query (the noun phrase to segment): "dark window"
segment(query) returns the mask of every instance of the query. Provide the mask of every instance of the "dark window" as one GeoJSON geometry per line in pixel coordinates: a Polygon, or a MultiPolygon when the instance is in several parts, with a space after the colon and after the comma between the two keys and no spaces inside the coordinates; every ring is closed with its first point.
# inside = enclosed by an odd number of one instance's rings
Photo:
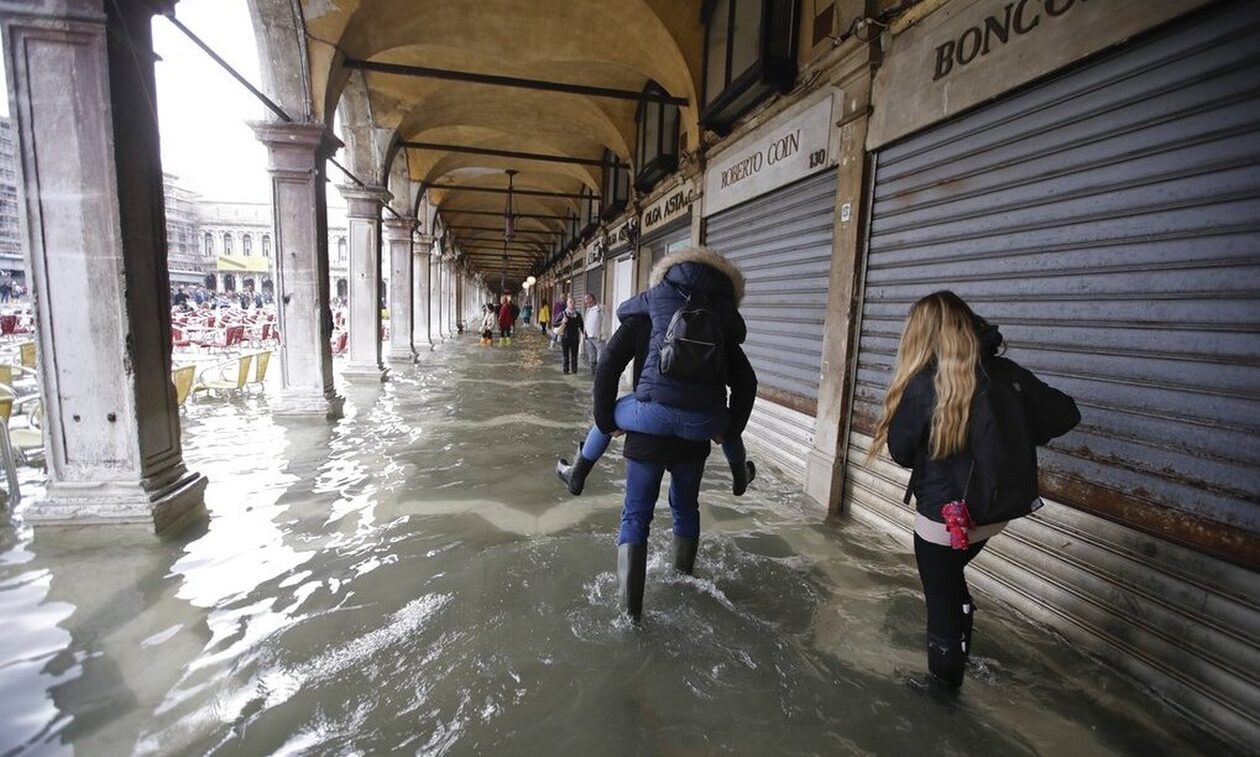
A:
{"type": "MultiPolygon", "coordinates": [[[[271,238],[269,234],[264,234],[262,237],[262,253],[264,257],[269,258],[271,257],[271,238]]],[[[266,282],[264,282],[264,287],[266,286],[266,282]]]]}
{"type": "Polygon", "coordinates": [[[656,82],[649,82],[644,91],[645,97],[640,101],[636,115],[638,138],[637,150],[638,168],[635,179],[635,188],[641,192],[646,192],[662,178],[678,167],[679,110],[677,106],[663,103],[651,95],[663,96],[667,94],[656,82]]]}
{"type": "Polygon", "coordinates": [[[214,238],[212,233],[208,232],[204,236],[205,249],[204,250],[204,256],[212,256],[214,252],[214,238]]]}
{"type": "Polygon", "coordinates": [[[233,254],[233,241],[230,233],[224,233],[223,237],[224,243],[224,255],[229,256],[233,254]]]}
{"type": "Polygon", "coordinates": [[[244,256],[252,256],[252,235],[247,233],[243,235],[242,242],[242,251],[244,256]]]}
{"type": "Polygon", "coordinates": [[[702,20],[706,26],[703,108],[701,112],[701,124],[724,135],[738,118],[774,91],[786,92],[794,85],[796,76],[797,0],[706,0],[702,9],[702,20]]]}
{"type": "Polygon", "coordinates": [[[602,216],[605,220],[609,220],[622,212],[625,208],[629,198],[630,178],[628,169],[621,165],[617,155],[606,149],[603,154],[602,183],[603,198],[602,209],[602,216]]]}
{"type": "Polygon", "coordinates": [[[337,259],[339,263],[345,263],[347,259],[347,245],[345,237],[339,237],[337,243],[337,259]]]}

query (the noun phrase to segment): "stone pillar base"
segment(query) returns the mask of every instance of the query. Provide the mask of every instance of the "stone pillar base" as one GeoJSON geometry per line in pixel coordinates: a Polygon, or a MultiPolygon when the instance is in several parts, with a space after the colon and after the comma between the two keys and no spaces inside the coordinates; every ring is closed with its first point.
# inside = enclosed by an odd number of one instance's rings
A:
{"type": "Polygon", "coordinates": [[[844,471],[842,458],[814,449],[807,455],[805,470],[805,493],[816,502],[826,508],[829,514],[839,514],[842,509],[844,471]]]}
{"type": "Polygon", "coordinates": [[[384,382],[389,370],[378,365],[349,363],[341,372],[344,378],[355,380],[362,380],[378,382],[384,382]]]}
{"type": "Polygon", "coordinates": [[[125,523],[152,524],[155,533],[159,533],[184,518],[204,511],[204,491],[209,481],[200,474],[186,471],[172,483],[152,489],[150,481],[51,482],[44,497],[34,502],[25,513],[25,521],[37,525],[83,525],[103,523],[125,523]]]}
{"type": "Polygon", "coordinates": [[[388,356],[388,361],[396,363],[414,363],[418,361],[418,355],[415,350],[409,349],[403,350],[391,351],[388,356]]]}
{"type": "Polygon", "coordinates": [[[282,416],[318,416],[333,419],[342,418],[345,399],[335,394],[329,395],[313,393],[303,393],[290,390],[269,396],[268,405],[273,415],[282,416]]]}

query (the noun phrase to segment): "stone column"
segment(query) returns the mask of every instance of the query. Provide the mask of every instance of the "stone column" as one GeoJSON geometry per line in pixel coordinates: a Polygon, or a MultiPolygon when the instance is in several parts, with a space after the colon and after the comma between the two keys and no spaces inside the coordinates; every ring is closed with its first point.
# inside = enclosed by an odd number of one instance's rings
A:
{"type": "Polygon", "coordinates": [[[258,139],[267,147],[275,229],[275,295],[281,340],[279,352],[281,392],[269,398],[269,407],[276,415],[321,415],[333,419],[342,416],[343,400],[335,391],[330,343],[332,327],[329,291],[325,161],[340,145],[321,123],[254,122],[252,126],[258,139]]]}
{"type": "Polygon", "coordinates": [[[443,272],[443,301],[442,326],[444,338],[450,338],[455,332],[452,316],[453,315],[454,287],[453,262],[448,256],[444,256],[442,268],[443,272]]]}
{"type": "Polygon", "coordinates": [[[206,479],[187,469],[182,458],[180,418],[171,377],[172,354],[162,175],[155,118],[153,51],[149,24],[155,8],[141,3],[114,3],[101,0],[64,0],[0,6],[0,25],[19,151],[18,210],[34,295],[48,483],[45,495],[26,512],[28,521],[45,523],[126,522],[150,524],[159,531],[202,508],[206,479]]]}
{"type": "Polygon", "coordinates": [[[432,243],[431,237],[417,233],[413,241],[414,274],[413,343],[418,351],[432,350],[434,346],[430,328],[430,309],[431,268],[430,255],[432,243]]]}
{"type": "Polygon", "coordinates": [[[339,189],[347,204],[349,251],[348,336],[348,363],[342,373],[348,378],[381,381],[385,379],[387,371],[382,362],[380,300],[380,249],[381,209],[392,196],[384,187],[363,187],[340,185],[339,189]]]}
{"type": "Polygon", "coordinates": [[[845,121],[834,141],[838,146],[837,197],[834,218],[833,256],[828,287],[828,306],[823,334],[822,369],[813,446],[806,458],[805,493],[834,515],[842,511],[847,442],[845,436],[851,408],[851,370],[855,368],[861,263],[864,234],[863,190],[868,186],[865,146],[871,70],[867,45],[850,58],[851,73],[838,83],[845,99],[844,113],[860,114],[845,121]]]}
{"type": "Polygon", "coordinates": [[[414,218],[390,218],[384,222],[389,247],[390,265],[390,344],[389,359],[394,362],[415,363],[417,355],[413,341],[413,314],[414,300],[412,230],[415,224],[414,218]]]}
{"type": "Polygon", "coordinates": [[[440,248],[435,246],[434,252],[430,256],[430,312],[429,327],[432,340],[436,346],[442,341],[441,325],[441,299],[442,295],[441,266],[441,255],[440,248]]]}

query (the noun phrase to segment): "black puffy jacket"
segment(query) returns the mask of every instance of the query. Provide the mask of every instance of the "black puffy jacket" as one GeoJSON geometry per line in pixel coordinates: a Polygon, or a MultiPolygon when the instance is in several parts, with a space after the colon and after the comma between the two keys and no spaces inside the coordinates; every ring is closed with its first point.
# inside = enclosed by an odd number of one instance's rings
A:
{"type": "Polygon", "coordinates": [[[644,402],[656,402],[680,409],[702,412],[718,412],[727,405],[725,387],[717,384],[692,384],[663,375],[659,370],[660,354],[668,327],[676,311],[686,303],[686,294],[701,297],[704,306],[718,314],[728,346],[742,344],[748,335],[746,325],[737,308],[744,291],[744,278],[736,266],[721,255],[703,248],[690,248],[665,257],[653,267],[648,290],[622,303],[617,312],[620,321],[635,316],[645,316],[651,320],[651,331],[649,348],[635,394],[644,402]]]}
{"type": "MultiPolygon", "coordinates": [[[[912,468],[911,489],[915,497],[917,512],[934,521],[943,522],[940,511],[942,505],[962,498],[972,466],[972,456],[969,450],[941,459],[933,459],[929,456],[931,423],[935,400],[934,380],[936,369],[933,364],[911,379],[893,416],[888,433],[888,449],[893,460],[903,467],[912,468]]],[[[980,334],[983,358],[978,372],[977,397],[987,390],[988,377],[996,362],[1002,375],[1011,377],[1018,383],[1029,435],[1034,445],[1043,445],[1074,428],[1081,418],[1072,397],[1047,385],[1030,372],[1012,361],[995,355],[1002,339],[996,327],[981,323],[980,334]]],[[[1025,484],[1029,491],[1037,492],[1037,468],[1035,450],[1030,454],[1031,468],[1023,472],[1028,478],[1025,484]]]]}
{"type": "MultiPolygon", "coordinates": [[[[601,351],[592,391],[595,423],[603,433],[611,433],[617,430],[614,414],[620,378],[626,367],[633,362],[633,382],[640,385],[648,357],[652,331],[651,320],[645,316],[628,316],[619,326],[601,351]]],[[[750,417],[757,390],[756,375],[739,345],[727,344],[728,382],[730,386],[730,421],[724,435],[731,436],[742,434],[750,417]]],[[[694,442],[678,438],[627,432],[624,455],[630,459],[669,462],[704,459],[710,452],[710,441],[694,442]]]]}

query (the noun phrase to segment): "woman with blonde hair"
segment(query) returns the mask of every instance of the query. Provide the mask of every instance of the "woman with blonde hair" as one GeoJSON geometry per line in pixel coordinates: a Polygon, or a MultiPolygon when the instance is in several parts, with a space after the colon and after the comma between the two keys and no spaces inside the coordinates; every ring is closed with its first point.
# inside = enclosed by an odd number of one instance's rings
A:
{"type": "Polygon", "coordinates": [[[998,356],[1003,340],[998,328],[979,317],[954,292],[940,291],[922,298],[912,306],[902,334],[892,378],[868,458],[870,463],[886,445],[893,461],[912,470],[906,501],[912,492],[916,501],[914,551],[927,605],[927,644],[929,669],[934,679],[950,687],[960,687],[970,650],[975,608],[964,575],[965,565],[1012,519],[1038,509],[1036,447],[1069,431],[1081,420],[1074,401],[1010,360],[998,356]]]}

